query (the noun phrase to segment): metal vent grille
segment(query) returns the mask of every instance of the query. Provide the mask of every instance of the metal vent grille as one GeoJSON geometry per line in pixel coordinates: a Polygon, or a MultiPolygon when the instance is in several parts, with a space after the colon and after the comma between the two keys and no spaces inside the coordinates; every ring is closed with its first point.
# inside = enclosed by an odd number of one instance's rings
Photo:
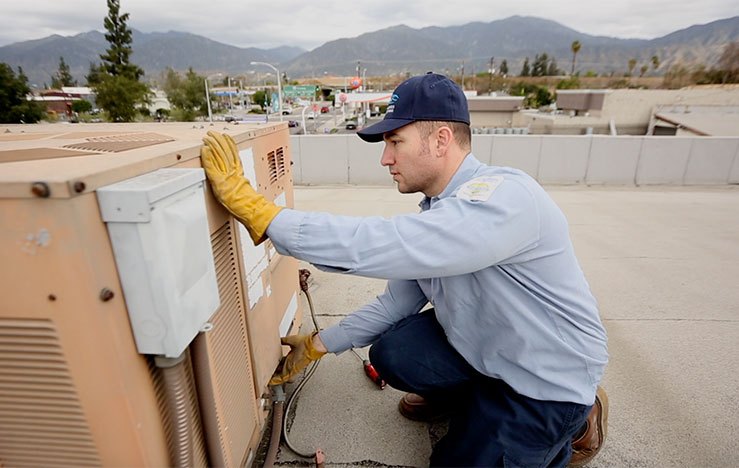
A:
{"type": "Polygon", "coordinates": [[[280,146],[277,150],[269,152],[267,155],[267,159],[270,185],[276,183],[278,179],[284,177],[286,172],[284,148],[280,146]]]}
{"type": "Polygon", "coordinates": [[[281,147],[276,150],[276,159],[277,173],[277,177],[280,178],[285,176],[285,162],[284,149],[281,147]]]}
{"type": "Polygon", "coordinates": [[[162,143],[173,141],[175,140],[170,137],[154,133],[140,133],[136,134],[110,135],[87,138],[85,143],[77,143],[63,146],[66,148],[80,149],[82,150],[104,152],[120,152],[162,143]]]}
{"type": "Polygon", "coordinates": [[[40,466],[100,466],[101,462],[63,354],[56,328],[50,320],[14,319],[0,319],[0,465],[9,467],[40,466]]]}
{"type": "Polygon", "coordinates": [[[211,357],[214,396],[218,403],[216,409],[224,458],[232,465],[244,466],[251,437],[258,424],[253,397],[251,364],[249,358],[249,347],[245,316],[242,304],[238,266],[231,223],[227,223],[211,235],[221,305],[212,318],[213,329],[205,334],[208,351],[211,357]]]}
{"type": "Polygon", "coordinates": [[[270,185],[274,184],[278,179],[278,172],[276,156],[275,150],[268,153],[267,158],[269,177],[269,181],[270,185]]]}

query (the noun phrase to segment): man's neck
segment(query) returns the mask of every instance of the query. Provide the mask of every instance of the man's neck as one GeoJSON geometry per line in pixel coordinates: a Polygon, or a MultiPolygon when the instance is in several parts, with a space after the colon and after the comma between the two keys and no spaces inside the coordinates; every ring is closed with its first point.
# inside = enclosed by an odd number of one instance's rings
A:
{"type": "Polygon", "coordinates": [[[452,152],[450,152],[445,155],[445,164],[434,186],[424,192],[425,195],[430,198],[440,195],[448,185],[456,173],[470,151],[460,149],[456,149],[452,152]]]}

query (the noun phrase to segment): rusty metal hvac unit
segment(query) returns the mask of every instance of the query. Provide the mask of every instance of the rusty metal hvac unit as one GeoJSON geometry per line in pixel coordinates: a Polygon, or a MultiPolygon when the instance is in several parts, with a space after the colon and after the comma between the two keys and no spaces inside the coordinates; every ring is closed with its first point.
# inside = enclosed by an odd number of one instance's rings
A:
{"type": "MultiPolygon", "coordinates": [[[[282,354],[278,337],[298,330],[301,319],[297,260],[279,255],[268,241],[255,248],[244,230],[212,196],[200,167],[199,150],[206,128],[190,124],[83,124],[0,127],[0,389],[0,466],[162,466],[181,465],[244,466],[250,464],[265,423],[267,383],[282,354]]],[[[234,136],[247,175],[267,198],[290,208],[293,202],[288,126],[284,124],[226,126],[219,124],[207,127],[234,136]]]]}

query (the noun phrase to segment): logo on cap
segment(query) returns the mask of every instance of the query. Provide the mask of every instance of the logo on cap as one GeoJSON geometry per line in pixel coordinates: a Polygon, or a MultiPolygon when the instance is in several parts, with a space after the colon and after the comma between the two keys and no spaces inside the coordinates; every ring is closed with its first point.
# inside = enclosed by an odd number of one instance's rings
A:
{"type": "Polygon", "coordinates": [[[389,104],[386,110],[386,113],[391,113],[394,111],[395,103],[398,101],[399,97],[397,94],[393,94],[390,99],[389,104]]]}

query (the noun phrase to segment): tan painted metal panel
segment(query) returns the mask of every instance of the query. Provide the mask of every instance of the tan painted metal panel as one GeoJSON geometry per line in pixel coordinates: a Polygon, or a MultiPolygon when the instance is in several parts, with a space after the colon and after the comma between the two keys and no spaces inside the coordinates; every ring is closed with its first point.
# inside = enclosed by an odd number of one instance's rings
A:
{"type": "MultiPolygon", "coordinates": [[[[164,167],[200,167],[199,153],[203,137],[209,129],[232,134],[240,148],[253,147],[257,171],[257,185],[262,193],[291,207],[293,202],[288,128],[286,124],[250,125],[126,124],[77,126],[74,133],[61,126],[8,126],[10,133],[0,133],[0,150],[32,153],[42,147],[61,152],[77,145],[85,146],[104,136],[109,143],[146,142],[147,147],[121,148],[120,152],[0,163],[0,259],[0,377],[0,432],[23,434],[31,430],[26,415],[33,417],[36,438],[0,438],[0,458],[4,464],[164,466],[171,464],[167,447],[172,428],[163,407],[161,382],[149,359],[137,353],[105,223],[101,219],[94,191],[100,187],[164,167]],[[24,368],[30,356],[42,357],[34,366],[24,368]],[[36,182],[43,182],[44,191],[33,187],[36,182]],[[151,145],[151,141],[172,140],[151,145]]],[[[210,403],[219,422],[220,457],[227,466],[244,466],[256,445],[265,421],[260,404],[262,390],[282,354],[277,328],[289,298],[297,294],[297,261],[271,254],[274,263],[262,274],[272,293],[250,311],[243,284],[244,271],[238,242],[233,234],[221,237],[223,227],[237,228],[231,217],[207,189],[206,194],[209,227],[220,267],[219,290],[223,306],[212,319],[215,329],[205,333],[212,397],[210,403]]],[[[299,308],[296,313],[297,330],[301,316],[299,308]]]]}
{"type": "MultiPolygon", "coordinates": [[[[60,354],[56,362],[43,361],[33,370],[40,375],[61,367],[66,368],[71,380],[68,402],[80,408],[102,465],[152,465],[168,463],[167,448],[162,425],[145,358],[136,352],[105,226],[100,218],[94,193],[68,201],[46,199],[0,200],[0,255],[5,265],[0,271],[0,286],[3,290],[0,318],[48,321],[55,330],[60,354]],[[105,287],[113,293],[112,300],[102,301],[100,295],[105,287]]],[[[4,369],[14,366],[21,358],[5,354],[0,360],[4,369]]],[[[64,433],[59,433],[60,446],[49,445],[45,450],[61,450],[64,433]]],[[[55,412],[53,407],[39,412],[50,418],[55,412]]],[[[0,453],[0,459],[12,465],[5,453],[0,453]]]]}

